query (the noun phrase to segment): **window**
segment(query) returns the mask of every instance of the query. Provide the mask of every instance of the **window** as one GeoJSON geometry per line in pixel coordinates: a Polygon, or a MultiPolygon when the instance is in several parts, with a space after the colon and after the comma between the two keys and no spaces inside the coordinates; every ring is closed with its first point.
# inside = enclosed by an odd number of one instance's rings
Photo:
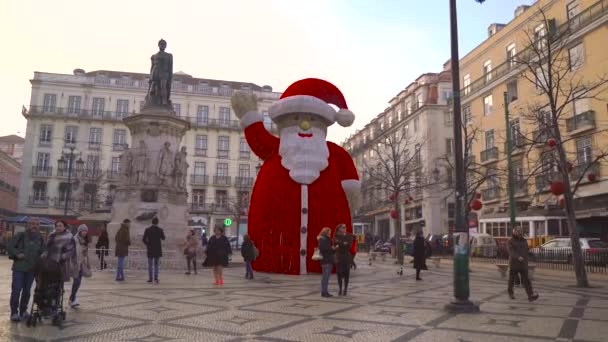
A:
{"type": "Polygon", "coordinates": [[[239,164],[239,177],[244,178],[249,178],[250,176],[250,165],[248,164],[239,164]]]}
{"type": "Polygon", "coordinates": [[[203,207],[205,204],[205,199],[206,191],[202,189],[197,189],[199,190],[192,190],[192,202],[194,207],[203,207]]]}
{"type": "Polygon", "coordinates": [[[99,148],[102,142],[102,129],[100,128],[90,128],[89,139],[89,147],[95,147],[99,148]]]}
{"type": "Polygon", "coordinates": [[[444,89],[442,92],[442,96],[443,100],[447,103],[450,103],[452,98],[452,90],[450,89],[444,89]]]}
{"type": "Polygon", "coordinates": [[[584,47],[582,43],[579,44],[573,47],[568,50],[570,71],[574,71],[578,69],[584,64],[585,60],[585,52],[584,47]]]}
{"type": "Polygon", "coordinates": [[[416,109],[420,108],[421,107],[424,105],[424,99],[423,94],[418,94],[416,97],[417,102],[416,105],[416,109]]]}
{"type": "Polygon", "coordinates": [[[230,123],[230,108],[226,107],[220,107],[219,110],[219,117],[220,125],[224,126],[228,126],[230,123]]]}
{"type": "Polygon", "coordinates": [[[265,127],[270,130],[272,127],[272,120],[271,120],[267,111],[265,111],[261,114],[263,114],[263,122],[265,127]]]}
{"type": "Polygon", "coordinates": [[[515,60],[516,51],[515,44],[513,43],[509,45],[508,44],[506,51],[506,59],[508,62],[509,67],[511,67],[511,68],[516,66],[516,58],[515,60]]]}
{"type": "Polygon", "coordinates": [[[207,106],[202,105],[198,105],[197,110],[197,114],[196,118],[197,120],[197,124],[202,125],[206,125],[208,122],[209,107],[207,106]]]}
{"type": "Polygon", "coordinates": [[[198,161],[194,163],[194,174],[199,176],[203,176],[206,175],[206,164],[207,163],[198,161]]]}
{"type": "Polygon", "coordinates": [[[589,99],[587,98],[582,98],[581,99],[582,95],[581,93],[576,93],[573,95],[574,99],[572,102],[573,104],[573,111],[574,115],[581,114],[589,110],[589,99]]]}
{"type": "Polygon", "coordinates": [[[485,132],[485,148],[488,149],[495,147],[495,142],[494,129],[490,129],[485,132]]]}
{"type": "Polygon", "coordinates": [[[419,126],[419,118],[415,118],[414,121],[414,131],[417,132],[418,132],[419,126]]]}
{"type": "Polygon", "coordinates": [[[50,153],[42,152],[38,152],[37,157],[37,163],[36,165],[38,170],[42,170],[45,171],[49,169],[50,165],[50,153]]]}
{"type": "Polygon", "coordinates": [[[453,203],[448,203],[448,218],[455,218],[455,204],[453,203]]]}
{"type": "Polygon", "coordinates": [[[239,204],[240,208],[245,209],[249,207],[249,201],[250,195],[248,191],[239,191],[238,194],[239,204]]]}
{"type": "Polygon", "coordinates": [[[228,175],[228,163],[225,163],[221,162],[216,164],[216,172],[218,177],[227,177],[228,175]]]}
{"type": "Polygon", "coordinates": [[[472,116],[470,104],[462,107],[463,119],[464,124],[468,125],[472,123],[472,116]]]}
{"type": "Polygon", "coordinates": [[[215,193],[215,203],[217,208],[226,209],[228,205],[228,200],[227,191],[225,190],[216,190],[215,193]]]}
{"type": "Polygon", "coordinates": [[[111,171],[112,177],[116,177],[120,171],[120,157],[112,157],[111,161],[111,165],[110,169],[111,171]]]}
{"type": "Polygon", "coordinates": [[[513,80],[508,83],[507,84],[507,98],[509,102],[510,103],[516,101],[518,97],[518,93],[517,80],[513,80]]]}
{"type": "Polygon", "coordinates": [[[45,201],[47,196],[47,182],[40,181],[36,181],[33,186],[34,190],[34,204],[36,204],[36,202],[45,201]]]}
{"type": "Polygon", "coordinates": [[[411,114],[413,110],[412,109],[411,103],[409,102],[405,102],[405,107],[406,115],[407,115],[411,114]]]}
{"type": "Polygon", "coordinates": [[[517,183],[515,185],[519,191],[519,186],[524,180],[524,172],[523,165],[521,160],[514,160],[512,163],[512,171],[515,183],[517,183]]]}
{"type": "Polygon", "coordinates": [[[415,152],[414,160],[414,162],[418,167],[421,163],[421,146],[420,144],[416,144],[414,154],[415,152]]]}
{"type": "Polygon", "coordinates": [[[125,147],[127,143],[126,136],[126,130],[124,129],[114,129],[113,134],[113,144],[115,148],[119,148],[121,149],[125,147]]]}
{"type": "Polygon", "coordinates": [[[140,111],[143,110],[145,103],[145,101],[139,101],[139,109],[140,111]]]}
{"type": "Polygon", "coordinates": [[[43,111],[46,112],[55,112],[56,110],[56,98],[57,98],[56,94],[44,94],[43,111]]]}
{"type": "Polygon", "coordinates": [[[207,135],[196,135],[195,140],[195,155],[202,156],[206,156],[207,152],[207,135]]]}
{"type": "Polygon", "coordinates": [[[454,117],[452,114],[452,112],[446,110],[443,114],[443,123],[447,126],[452,126],[452,125],[454,122],[454,117]]]}
{"type": "Polygon", "coordinates": [[[125,117],[128,115],[129,111],[129,101],[124,99],[118,99],[116,105],[116,116],[119,117],[125,117]]]}
{"type": "Polygon", "coordinates": [[[546,32],[545,25],[541,24],[534,28],[534,40],[536,43],[538,49],[544,49],[546,46],[546,40],[545,42],[546,36],[546,32]]]}
{"type": "Polygon", "coordinates": [[[446,142],[446,154],[451,154],[453,153],[454,141],[453,139],[449,138],[447,138],[445,144],[446,142]]]}
{"type": "Polygon", "coordinates": [[[92,101],[92,115],[97,116],[103,116],[105,108],[105,98],[95,97],[94,97],[92,101]]]}
{"type": "Polygon", "coordinates": [[[218,136],[218,158],[222,158],[224,159],[228,158],[229,152],[229,136],[218,136]]]}
{"type": "Polygon", "coordinates": [[[402,109],[398,109],[397,112],[397,120],[400,121],[402,120],[403,116],[402,109]]]}
{"type": "Polygon", "coordinates": [[[577,161],[578,165],[585,165],[591,163],[593,160],[591,137],[584,137],[576,140],[577,156],[577,161]]]}
{"type": "Polygon", "coordinates": [[[454,183],[454,172],[453,168],[449,167],[446,167],[446,183],[448,187],[452,186],[454,183]]]}
{"type": "Polygon", "coordinates": [[[511,120],[509,124],[510,128],[510,133],[511,137],[512,145],[514,148],[522,145],[523,142],[522,139],[523,138],[520,132],[520,123],[519,119],[513,119],[515,120],[511,120]]]}
{"type": "Polygon", "coordinates": [[[498,180],[497,173],[496,169],[492,168],[488,168],[486,174],[486,183],[488,186],[488,188],[493,188],[498,186],[498,180]]]}
{"type": "Polygon", "coordinates": [[[40,145],[50,145],[52,140],[52,125],[44,124],[43,123],[40,127],[40,131],[39,142],[40,145]]]}
{"type": "Polygon", "coordinates": [[[177,116],[181,116],[181,104],[177,103],[173,103],[172,106],[173,104],[173,110],[177,116]]]}
{"type": "Polygon", "coordinates": [[[250,157],[250,149],[248,144],[246,138],[242,137],[240,137],[240,145],[239,149],[240,153],[240,158],[243,159],[249,159],[250,157]]]}
{"type": "Polygon", "coordinates": [[[492,95],[487,95],[489,96],[484,97],[483,102],[484,100],[484,115],[486,116],[490,115],[493,111],[493,100],[492,95]]]}
{"type": "Polygon", "coordinates": [[[68,101],[68,114],[79,114],[81,109],[81,96],[69,96],[68,101]]]}
{"type": "Polygon", "coordinates": [[[470,93],[470,85],[471,81],[470,76],[469,74],[466,74],[463,79],[463,82],[464,94],[467,95],[470,93]]]}
{"type": "MultiPolygon", "coordinates": [[[[568,3],[566,7],[567,15],[568,20],[570,20],[578,15],[579,11],[579,2],[580,1],[576,0],[568,3]]],[[[571,25],[573,24],[572,22],[571,25]]]]}
{"type": "Polygon", "coordinates": [[[76,126],[66,126],[65,131],[64,143],[67,145],[71,145],[76,144],[77,140],[78,131],[78,127],[76,126]]]}
{"type": "Polygon", "coordinates": [[[97,176],[93,174],[93,172],[99,169],[99,163],[100,159],[99,155],[88,155],[86,160],[86,164],[87,176],[92,177],[97,176]]]}
{"type": "Polygon", "coordinates": [[[487,82],[491,81],[492,77],[491,72],[492,71],[491,60],[487,60],[489,61],[484,62],[483,67],[483,74],[486,82],[487,82]]]}

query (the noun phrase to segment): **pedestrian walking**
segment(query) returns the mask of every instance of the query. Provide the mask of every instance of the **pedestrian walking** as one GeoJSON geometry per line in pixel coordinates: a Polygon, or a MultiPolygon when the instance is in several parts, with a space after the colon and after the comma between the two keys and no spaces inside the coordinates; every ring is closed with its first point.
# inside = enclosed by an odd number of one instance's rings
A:
{"type": "Polygon", "coordinates": [[[155,282],[157,285],[159,282],[159,269],[160,259],[162,256],[162,243],[165,239],[165,235],[163,229],[158,226],[159,220],[155,216],[152,220],[152,226],[145,229],[142,241],[147,248],[148,266],[149,278],[147,282],[150,283],[155,282]]]}
{"type": "Polygon", "coordinates": [[[8,243],[6,247],[9,258],[13,260],[12,271],[12,281],[10,301],[10,320],[16,323],[22,319],[27,319],[27,308],[30,297],[31,289],[35,277],[34,268],[40,256],[44,252],[45,248],[43,239],[39,232],[40,220],[34,217],[28,221],[27,227],[25,232],[17,233],[8,243]]]}
{"type": "Polygon", "coordinates": [[[73,308],[79,306],[79,302],[76,296],[82,282],[82,277],[91,277],[92,274],[89,262],[88,247],[90,238],[88,234],[88,228],[85,224],[81,224],[77,230],[77,234],[74,238],[76,267],[73,271],[72,277],[73,279],[71,293],[69,299],[69,305],[73,308]]]}
{"type": "Polygon", "coordinates": [[[46,248],[46,252],[41,256],[47,258],[57,263],[61,266],[62,279],[64,283],[70,281],[74,273],[77,264],[76,261],[76,246],[73,234],[69,231],[67,223],[63,221],[57,221],[55,224],[55,230],[49,235],[46,248]]]}
{"type": "Polygon", "coordinates": [[[191,275],[191,267],[194,273],[194,274],[198,274],[197,269],[196,259],[198,243],[194,229],[189,229],[184,244],[184,254],[187,260],[187,270],[186,275],[191,275]]]}
{"type": "Polygon", "coordinates": [[[243,243],[241,247],[241,254],[244,260],[246,267],[246,276],[245,274],[246,279],[252,279],[255,277],[253,276],[252,261],[257,257],[256,252],[257,248],[255,246],[254,242],[250,239],[249,235],[245,234],[243,238],[243,243]]]}
{"type": "Polygon", "coordinates": [[[508,241],[509,261],[509,268],[508,291],[509,296],[511,299],[515,299],[513,288],[516,277],[519,277],[521,283],[524,287],[528,296],[528,300],[531,302],[538,299],[539,295],[534,293],[532,287],[528,274],[528,247],[527,240],[523,237],[522,228],[514,228],[512,238],[508,241]]]}
{"type": "Polygon", "coordinates": [[[368,254],[369,253],[371,253],[371,250],[373,243],[374,238],[370,232],[366,232],[365,235],[364,239],[368,254]]]}
{"type": "Polygon", "coordinates": [[[322,258],[320,261],[322,270],[321,287],[321,297],[334,297],[330,294],[328,289],[330,276],[333,268],[334,262],[334,254],[335,246],[332,246],[331,239],[331,230],[328,226],[322,229],[317,238],[318,242],[318,249],[320,254],[322,258]]]}
{"type": "Polygon", "coordinates": [[[346,231],[346,224],[339,224],[336,228],[333,245],[335,249],[335,256],[339,289],[339,296],[346,296],[347,294],[350,274],[350,269],[353,262],[353,248],[354,236],[346,231]]]}
{"type": "Polygon", "coordinates": [[[131,244],[130,235],[130,219],[125,219],[121,224],[119,229],[115,236],[115,255],[117,258],[116,281],[125,281],[124,272],[124,259],[128,256],[129,248],[131,244]]]}
{"type": "Polygon", "coordinates": [[[420,270],[427,270],[426,262],[427,252],[428,254],[427,248],[427,244],[424,238],[421,229],[416,234],[413,244],[413,265],[416,270],[416,280],[422,280],[420,277],[420,270]]]}
{"type": "Polygon", "coordinates": [[[223,267],[228,266],[229,256],[232,252],[230,244],[224,233],[224,228],[218,226],[214,228],[214,235],[209,238],[206,254],[206,258],[203,264],[206,267],[213,267],[214,281],[215,285],[224,285],[223,272],[223,267]]]}
{"type": "Polygon", "coordinates": [[[108,252],[110,244],[107,229],[104,225],[98,238],[97,242],[95,246],[97,255],[100,263],[100,270],[103,270],[107,268],[107,264],[105,260],[109,253],[108,252]]]}

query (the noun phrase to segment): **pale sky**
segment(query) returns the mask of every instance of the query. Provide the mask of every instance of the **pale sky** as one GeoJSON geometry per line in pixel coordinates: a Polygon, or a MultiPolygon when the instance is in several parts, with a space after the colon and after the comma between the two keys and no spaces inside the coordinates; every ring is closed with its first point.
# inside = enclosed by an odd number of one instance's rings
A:
{"type": "MultiPolygon", "coordinates": [[[[70,74],[76,68],[92,71],[101,69],[134,72],[149,72],[149,56],[157,51],[157,40],[164,38],[168,43],[167,51],[174,55],[174,72],[183,71],[195,77],[250,82],[260,85],[271,85],[275,91],[281,91],[298,79],[309,77],[326,79],[340,88],[356,118],[354,125],[346,129],[334,124],[329,132],[329,139],[339,143],[386,108],[390,99],[422,73],[439,71],[450,56],[448,0],[300,0],[198,0],[194,1],[114,0],[93,1],[89,0],[0,0],[0,30],[3,34],[4,49],[0,86],[2,105],[0,135],[15,134],[25,136],[25,120],[21,114],[21,105],[29,105],[30,83],[34,71],[70,74]]],[[[482,6],[473,0],[459,0],[459,25],[461,57],[486,38],[488,24],[495,22],[509,22],[517,5],[530,4],[534,0],[487,0],[482,6]]]]}

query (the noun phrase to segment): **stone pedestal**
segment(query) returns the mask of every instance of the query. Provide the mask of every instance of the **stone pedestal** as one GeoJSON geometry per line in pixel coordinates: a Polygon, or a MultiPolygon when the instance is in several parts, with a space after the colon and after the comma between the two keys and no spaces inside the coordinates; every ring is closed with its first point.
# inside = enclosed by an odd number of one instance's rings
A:
{"type": "Polygon", "coordinates": [[[189,214],[187,203],[188,195],[185,187],[180,187],[175,171],[175,157],[179,150],[179,146],[186,131],[190,129],[190,123],[177,117],[173,111],[166,107],[148,107],[143,109],[141,113],[127,118],[123,120],[130,131],[132,139],[132,147],[124,154],[129,154],[129,158],[121,158],[129,162],[121,161],[121,184],[117,189],[111,212],[111,221],[107,228],[112,240],[121,223],[126,218],[131,220],[131,235],[132,249],[145,249],[142,240],[144,230],[151,225],[152,218],[157,217],[160,221],[159,226],[164,229],[166,237],[163,247],[168,250],[182,250],[180,245],[185,239],[189,214]],[[165,173],[159,172],[161,151],[165,148],[167,142],[170,153],[163,152],[168,162],[165,166],[165,173]],[[171,173],[167,174],[166,165],[171,165],[171,173]]]}

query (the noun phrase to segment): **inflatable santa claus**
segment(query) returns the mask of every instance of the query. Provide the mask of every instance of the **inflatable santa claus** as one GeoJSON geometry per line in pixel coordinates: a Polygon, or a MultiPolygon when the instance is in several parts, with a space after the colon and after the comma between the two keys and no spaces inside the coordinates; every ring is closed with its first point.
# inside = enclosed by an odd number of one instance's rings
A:
{"type": "Polygon", "coordinates": [[[263,123],[263,117],[257,110],[257,100],[253,94],[237,93],[232,97],[232,106],[240,120],[248,143],[252,150],[263,162],[253,188],[248,217],[248,233],[259,250],[259,256],[253,263],[253,268],[258,271],[275,273],[302,274],[321,271],[320,263],[311,259],[317,244],[317,237],[322,228],[331,227],[333,231],[338,224],[346,224],[348,232],[352,232],[350,208],[355,208],[360,188],[360,183],[354,163],[348,152],[335,143],[326,141],[327,128],[335,122],[346,128],[354,122],[354,114],[348,110],[346,102],[340,90],[331,83],[318,79],[303,79],[289,86],[278,101],[269,108],[269,116],[279,129],[278,137],[267,131],[263,123]],[[339,107],[338,112],[329,104],[339,107]]]}

